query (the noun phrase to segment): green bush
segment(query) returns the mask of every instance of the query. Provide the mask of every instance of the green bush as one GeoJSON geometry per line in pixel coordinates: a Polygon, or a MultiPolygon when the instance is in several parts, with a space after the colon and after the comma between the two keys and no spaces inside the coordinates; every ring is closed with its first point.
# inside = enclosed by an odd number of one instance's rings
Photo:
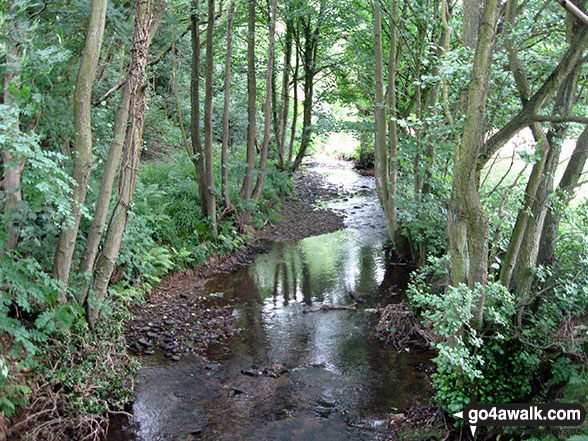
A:
{"type": "MultiPolygon", "coordinates": [[[[408,292],[411,303],[424,314],[425,320],[432,328],[433,332],[441,337],[443,341],[437,344],[438,355],[435,360],[437,371],[432,377],[439,402],[450,413],[461,411],[474,395],[479,402],[515,402],[528,398],[532,391],[532,384],[537,375],[540,359],[540,351],[525,346],[519,341],[510,337],[514,333],[516,313],[514,296],[498,283],[489,282],[486,287],[485,330],[481,335],[469,325],[473,317],[472,308],[479,297],[479,288],[473,290],[464,285],[457,287],[448,286],[445,292],[433,292],[425,277],[426,271],[422,270],[413,278],[408,292]]],[[[431,268],[435,268],[439,271],[446,268],[438,263],[443,259],[433,259],[431,268]]]]}

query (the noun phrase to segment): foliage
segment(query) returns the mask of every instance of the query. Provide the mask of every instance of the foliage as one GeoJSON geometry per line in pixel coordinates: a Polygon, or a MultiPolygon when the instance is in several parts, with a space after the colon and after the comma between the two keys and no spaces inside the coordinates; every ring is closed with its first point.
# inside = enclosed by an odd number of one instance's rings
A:
{"type": "Polygon", "coordinates": [[[456,287],[448,286],[445,292],[432,292],[430,285],[426,281],[426,273],[433,269],[442,270],[439,259],[432,259],[430,267],[425,270],[421,270],[414,276],[408,291],[410,301],[423,312],[424,320],[432,326],[433,332],[443,338],[443,342],[437,344],[438,355],[435,360],[437,370],[433,377],[433,383],[437,390],[437,397],[442,406],[450,413],[458,412],[468,403],[473,395],[479,402],[515,402],[528,398],[532,391],[532,385],[540,363],[539,351],[530,347],[521,346],[520,342],[511,337],[515,329],[515,321],[516,313],[514,296],[498,283],[489,283],[486,287],[486,306],[485,311],[486,331],[480,334],[469,325],[472,319],[472,306],[478,300],[480,293],[480,286],[473,290],[464,285],[456,287]]]}
{"type": "MultiPolygon", "coordinates": [[[[68,329],[53,335],[48,344],[40,348],[35,368],[38,375],[27,378],[31,386],[19,386],[34,395],[34,400],[19,401],[11,400],[14,404],[22,405],[24,413],[27,417],[9,429],[9,435],[24,434],[24,440],[48,439],[52,440],[69,439],[103,439],[108,424],[107,417],[110,412],[121,412],[132,398],[133,373],[137,367],[137,362],[130,359],[125,349],[122,322],[123,317],[118,312],[108,321],[101,325],[97,333],[88,333],[86,324],[83,318],[74,322],[68,329]]],[[[24,378],[22,374],[17,378],[24,378]]]]}

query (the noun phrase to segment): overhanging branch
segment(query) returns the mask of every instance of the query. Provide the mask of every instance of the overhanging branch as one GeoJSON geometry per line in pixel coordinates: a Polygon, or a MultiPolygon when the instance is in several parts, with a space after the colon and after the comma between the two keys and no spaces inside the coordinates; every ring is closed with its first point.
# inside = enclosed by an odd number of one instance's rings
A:
{"type": "Polygon", "coordinates": [[[588,124],[588,117],[576,115],[560,116],[562,115],[535,115],[532,119],[533,121],[540,122],[566,123],[573,123],[588,124]]]}
{"type": "Polygon", "coordinates": [[[588,16],[573,3],[571,1],[563,0],[556,0],[559,4],[582,23],[588,27],[588,16]]]}

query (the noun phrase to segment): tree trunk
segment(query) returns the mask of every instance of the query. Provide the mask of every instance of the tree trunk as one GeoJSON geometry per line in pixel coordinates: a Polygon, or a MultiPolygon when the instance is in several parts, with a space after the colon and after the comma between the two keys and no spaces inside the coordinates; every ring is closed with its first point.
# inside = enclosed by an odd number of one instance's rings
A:
{"type": "Polygon", "coordinates": [[[463,42],[465,46],[472,49],[476,47],[476,43],[480,26],[480,22],[482,15],[482,0],[463,0],[463,42]]]}
{"type": "MultiPolygon", "coordinates": [[[[71,217],[65,221],[58,242],[54,258],[53,274],[56,279],[68,284],[81,216],[81,209],[86,200],[87,187],[92,167],[92,150],[91,101],[92,89],[95,78],[103,40],[107,4],[108,0],[92,0],[92,4],[90,14],[84,49],[81,58],[74,95],[74,139],[75,151],[73,161],[73,171],[72,176],[76,184],[73,190],[73,200],[71,206],[71,217]]],[[[61,290],[58,300],[62,303],[67,302],[67,290],[61,290]]]]}
{"type": "Polygon", "coordinates": [[[288,153],[288,163],[291,163],[293,158],[293,149],[295,138],[296,132],[296,128],[298,116],[298,84],[299,64],[299,60],[298,51],[296,51],[296,61],[294,73],[293,84],[293,113],[289,146],[288,153]]]}
{"type": "MultiPolygon", "coordinates": [[[[288,119],[289,107],[289,91],[290,73],[293,38],[293,18],[289,16],[286,19],[286,29],[284,49],[284,60],[282,86],[282,101],[278,118],[279,122],[279,131],[277,140],[278,144],[278,165],[280,169],[284,169],[285,161],[285,142],[286,128],[288,119]]],[[[285,14],[289,14],[288,10],[285,14]]]]}
{"type": "Polygon", "coordinates": [[[106,297],[108,285],[119,254],[123,236],[128,217],[128,209],[132,203],[140,156],[142,148],[142,139],[146,102],[146,87],[145,74],[149,45],[160,20],[154,19],[153,0],[138,0],[134,27],[128,78],[129,96],[129,125],[127,129],[124,146],[123,157],[118,181],[117,200],[111,216],[105,238],[103,250],[98,259],[92,285],[92,291],[94,298],[89,297],[86,301],[86,310],[89,327],[94,329],[103,301],[106,297]]]}
{"type": "Polygon", "coordinates": [[[316,60],[318,49],[318,39],[320,31],[318,27],[313,31],[311,27],[311,21],[309,18],[304,27],[305,33],[305,49],[303,54],[304,62],[303,66],[304,70],[304,90],[305,94],[303,106],[303,132],[299,151],[292,166],[292,171],[296,171],[299,167],[306,154],[311,141],[312,131],[312,113],[313,103],[314,77],[316,73],[316,60]]]}
{"type": "MultiPolygon", "coordinates": [[[[386,134],[386,113],[384,91],[382,30],[381,21],[381,5],[379,0],[374,0],[374,40],[375,74],[375,107],[374,111],[375,125],[374,150],[375,156],[375,172],[376,186],[379,191],[378,195],[385,212],[387,220],[390,216],[389,209],[389,161],[387,149],[386,134]]],[[[394,237],[390,222],[387,222],[390,238],[394,237]]],[[[395,94],[395,90],[389,89],[389,95],[395,94]]]]}
{"type": "Polygon", "coordinates": [[[272,0],[272,7],[269,40],[268,60],[267,64],[266,83],[266,99],[264,113],[264,134],[258,176],[253,194],[253,198],[256,202],[260,198],[266,173],[267,157],[269,148],[272,112],[271,103],[272,105],[272,82],[274,65],[275,45],[275,33],[277,9],[277,0],[272,0]]]}
{"type": "MultiPolygon", "coordinates": [[[[7,198],[4,207],[4,211],[7,221],[7,239],[2,252],[9,252],[14,250],[18,244],[19,234],[12,221],[13,213],[17,211],[22,200],[21,187],[21,176],[24,163],[22,159],[15,155],[7,149],[2,150],[3,169],[3,177],[1,187],[7,198]]],[[[18,104],[18,92],[20,89],[18,82],[20,81],[19,54],[17,43],[12,38],[8,38],[6,44],[6,60],[5,65],[3,98],[5,106],[16,107],[15,118],[13,122],[15,133],[20,132],[20,122],[18,104]]]]}
{"type": "Polygon", "coordinates": [[[228,148],[230,135],[229,118],[230,101],[231,69],[232,43],[232,32],[235,8],[235,1],[231,0],[228,19],[227,36],[227,50],[225,62],[224,100],[223,117],[223,134],[221,158],[221,184],[224,201],[226,208],[229,209],[233,206],[230,199],[228,184],[228,148]]]}
{"type": "MultiPolygon", "coordinates": [[[[434,65],[431,72],[433,77],[439,77],[441,72],[441,64],[443,55],[450,49],[450,32],[448,26],[448,10],[447,0],[443,0],[440,6],[442,29],[439,44],[437,51],[437,61],[434,65]]],[[[432,187],[433,171],[435,164],[435,142],[428,141],[425,150],[425,161],[424,180],[422,190],[423,195],[430,194],[432,187]]],[[[433,115],[437,115],[437,106],[439,102],[439,98],[441,86],[441,82],[437,82],[432,86],[429,98],[429,110],[433,115]]],[[[425,123],[425,132],[428,132],[426,121],[425,123]]]]}
{"type": "Polygon", "coordinates": [[[248,60],[248,74],[247,78],[248,88],[248,118],[247,141],[247,164],[246,173],[241,190],[241,197],[248,200],[251,197],[253,189],[253,176],[255,168],[255,157],[256,149],[255,145],[256,131],[256,89],[255,66],[255,14],[256,4],[255,0],[249,0],[248,37],[248,50],[247,54],[248,60]]]}
{"type": "Polygon", "coordinates": [[[486,102],[499,8],[499,0],[486,0],[483,19],[477,41],[471,82],[469,87],[467,109],[463,132],[462,141],[456,150],[452,196],[448,212],[449,222],[448,222],[450,249],[452,264],[452,283],[455,287],[464,282],[473,290],[479,285],[480,295],[472,309],[474,315],[472,326],[479,330],[483,325],[483,309],[485,301],[485,291],[488,269],[488,248],[489,226],[487,213],[481,202],[478,191],[480,175],[475,166],[483,141],[486,102]]]}
{"type": "Polygon", "coordinates": [[[214,235],[218,234],[216,212],[216,201],[214,184],[213,145],[212,109],[213,103],[213,84],[214,62],[213,45],[215,18],[215,0],[208,0],[208,18],[206,44],[206,54],[205,85],[206,89],[205,102],[204,124],[205,136],[205,164],[206,186],[207,197],[206,200],[206,213],[212,225],[212,231],[214,235]]]}
{"type": "MultiPolygon", "coordinates": [[[[588,126],[586,126],[577,141],[573,152],[558,186],[557,195],[562,205],[567,206],[574,196],[579,181],[582,174],[588,158],[588,126]]],[[[555,245],[561,219],[561,212],[558,210],[550,210],[545,219],[540,242],[539,250],[538,263],[542,265],[548,265],[553,263],[555,250],[555,245]]]]}
{"type": "MultiPolygon", "coordinates": [[[[80,269],[82,273],[87,273],[92,271],[98,251],[98,249],[104,230],[112,196],[113,186],[118,170],[122,154],[129,114],[129,100],[130,96],[128,83],[126,83],[123,90],[116,113],[112,140],[102,176],[92,224],[90,228],[81,260],[80,269]]],[[[80,304],[84,303],[88,291],[82,287],[78,293],[77,299],[80,304]]]]}
{"type": "Polygon", "coordinates": [[[200,204],[203,214],[207,216],[207,196],[204,157],[201,140],[200,119],[200,64],[201,60],[200,53],[200,34],[199,29],[200,23],[199,0],[194,0],[194,9],[191,16],[191,34],[192,56],[191,89],[191,128],[192,150],[191,159],[194,165],[199,189],[200,204]]]}
{"type": "Polygon", "coordinates": [[[396,87],[398,48],[398,0],[394,0],[392,6],[392,17],[390,27],[390,51],[388,63],[388,81],[387,102],[389,114],[388,123],[389,149],[388,176],[389,184],[387,184],[387,200],[384,209],[386,215],[388,234],[394,244],[398,227],[397,222],[397,210],[396,206],[397,186],[398,164],[398,139],[397,128],[396,87]]]}

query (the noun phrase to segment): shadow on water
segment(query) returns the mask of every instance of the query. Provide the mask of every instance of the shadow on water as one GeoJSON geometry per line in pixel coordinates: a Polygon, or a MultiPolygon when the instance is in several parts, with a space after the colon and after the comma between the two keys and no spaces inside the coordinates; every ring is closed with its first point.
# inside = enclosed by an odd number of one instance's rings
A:
{"type": "Polygon", "coordinates": [[[386,226],[374,190],[373,178],[362,177],[350,169],[316,168],[330,183],[356,195],[329,205],[332,209],[343,211],[346,217],[346,229],[337,232],[296,241],[268,244],[270,252],[260,256],[246,269],[208,281],[208,292],[224,292],[224,300],[234,304],[237,323],[243,332],[231,340],[231,354],[212,348],[207,361],[187,357],[176,363],[157,357],[145,359],[139,376],[132,420],[111,430],[109,440],[334,440],[379,439],[388,414],[416,403],[428,395],[424,373],[416,371],[416,365],[430,361],[430,352],[415,351],[399,354],[369,337],[369,316],[364,310],[375,305],[398,301],[408,281],[409,269],[403,265],[386,265],[383,248],[386,242],[386,226]],[[350,291],[370,294],[357,311],[345,310],[316,311],[318,305],[339,306],[352,304],[350,291]],[[277,377],[245,375],[241,372],[277,371],[283,365],[289,372],[277,377]]]}

